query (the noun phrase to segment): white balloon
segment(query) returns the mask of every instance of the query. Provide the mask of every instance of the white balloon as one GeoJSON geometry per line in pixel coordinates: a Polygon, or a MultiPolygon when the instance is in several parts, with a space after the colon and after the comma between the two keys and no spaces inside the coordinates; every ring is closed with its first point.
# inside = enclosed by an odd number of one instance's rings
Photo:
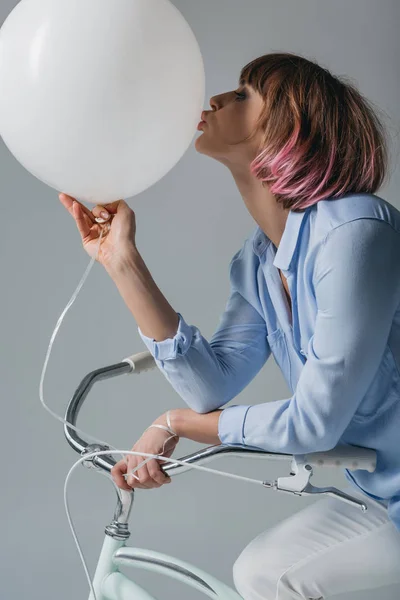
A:
{"type": "Polygon", "coordinates": [[[9,15],[0,30],[0,134],[11,153],[31,173],[45,183],[82,201],[102,204],[138,194],[158,181],[176,165],[191,144],[203,109],[205,92],[204,65],[198,43],[189,25],[175,6],[167,0],[22,0],[9,15]]]}

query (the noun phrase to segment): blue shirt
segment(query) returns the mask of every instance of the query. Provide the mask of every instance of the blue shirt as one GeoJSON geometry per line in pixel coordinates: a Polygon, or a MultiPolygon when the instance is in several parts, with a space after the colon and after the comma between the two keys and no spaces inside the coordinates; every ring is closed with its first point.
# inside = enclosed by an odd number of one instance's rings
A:
{"type": "Polygon", "coordinates": [[[363,470],[345,471],[345,477],[367,495],[386,504],[389,517],[400,532],[400,211],[376,195],[364,193],[323,200],[301,212],[289,212],[278,249],[258,226],[230,262],[230,295],[216,331],[208,342],[197,327],[187,324],[179,312],[179,329],[174,338],[157,342],[139,333],[162,373],[189,407],[198,413],[207,413],[221,407],[239,394],[257,374],[272,353],[292,393],[289,398],[249,405],[232,405],[221,411],[217,432],[222,444],[254,447],[275,453],[302,454],[333,449],[338,443],[364,446],[377,451],[377,467],[373,473],[363,470]],[[278,269],[286,276],[292,303],[292,317],[278,269]]]}

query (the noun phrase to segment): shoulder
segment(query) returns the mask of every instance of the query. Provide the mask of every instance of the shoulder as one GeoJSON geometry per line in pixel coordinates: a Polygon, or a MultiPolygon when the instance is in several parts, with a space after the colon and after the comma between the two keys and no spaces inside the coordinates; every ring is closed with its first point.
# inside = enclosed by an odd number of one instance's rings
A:
{"type": "Polygon", "coordinates": [[[347,274],[353,278],[358,273],[358,279],[363,280],[365,285],[372,282],[376,283],[376,277],[383,277],[385,272],[391,273],[393,278],[400,277],[400,216],[400,212],[392,205],[380,198],[371,194],[360,194],[342,198],[337,201],[333,200],[325,201],[314,212],[314,220],[310,229],[314,237],[313,270],[312,278],[314,283],[319,280],[326,274],[347,274]]]}
{"type": "Polygon", "coordinates": [[[324,243],[330,234],[340,226],[342,236],[347,231],[364,229],[369,230],[374,227],[383,231],[391,229],[400,233],[400,211],[386,200],[374,194],[364,193],[360,194],[347,194],[341,198],[321,200],[310,208],[310,232],[315,244],[324,243]],[[361,222],[352,226],[342,228],[346,223],[353,223],[360,220],[361,222]],[[377,225],[380,223],[386,223],[387,227],[377,225]]]}

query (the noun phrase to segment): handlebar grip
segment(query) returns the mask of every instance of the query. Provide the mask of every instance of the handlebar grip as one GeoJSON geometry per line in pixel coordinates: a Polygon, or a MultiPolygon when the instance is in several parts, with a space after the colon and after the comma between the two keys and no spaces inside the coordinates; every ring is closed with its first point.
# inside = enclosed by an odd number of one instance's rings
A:
{"type": "Polygon", "coordinates": [[[157,366],[155,360],[150,352],[144,351],[145,352],[138,353],[124,359],[120,362],[126,362],[130,364],[133,370],[129,372],[129,374],[133,373],[138,374],[145,371],[151,370],[157,366]]]}
{"type": "Polygon", "coordinates": [[[361,447],[353,446],[339,445],[334,448],[326,452],[316,452],[305,455],[307,462],[312,465],[326,467],[342,467],[351,470],[355,470],[359,469],[374,472],[376,467],[377,457],[375,450],[361,447]]]}

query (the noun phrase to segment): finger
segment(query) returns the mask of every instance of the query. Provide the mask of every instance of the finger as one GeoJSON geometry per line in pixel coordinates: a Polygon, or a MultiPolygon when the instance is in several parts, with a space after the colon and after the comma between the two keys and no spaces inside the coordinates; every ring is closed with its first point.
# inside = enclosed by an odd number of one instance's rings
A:
{"type": "Polygon", "coordinates": [[[154,459],[148,463],[148,471],[154,482],[155,481],[160,486],[165,484],[169,482],[170,478],[167,476],[161,471],[159,463],[154,459]]]}
{"type": "Polygon", "coordinates": [[[124,474],[126,471],[126,465],[122,465],[118,462],[113,468],[111,472],[113,479],[118,487],[125,490],[130,491],[131,489],[127,483],[124,474]]]}
{"type": "Polygon", "coordinates": [[[86,239],[90,234],[90,228],[88,224],[84,214],[81,209],[81,207],[78,203],[74,202],[73,205],[73,215],[75,219],[78,229],[82,237],[82,239],[86,239]]]}
{"type": "Polygon", "coordinates": [[[73,197],[63,193],[59,193],[59,198],[61,202],[70,213],[73,217],[73,202],[76,202],[81,208],[83,212],[89,219],[92,224],[94,224],[95,220],[94,216],[90,210],[86,206],[79,202],[73,197]]]}
{"type": "Polygon", "coordinates": [[[83,205],[78,202],[73,198],[64,194],[59,195],[60,200],[65,207],[75,220],[75,213],[73,207],[76,204],[81,207],[83,216],[85,220],[88,227],[91,228],[96,222],[93,215],[83,205]]]}
{"type": "MultiPolygon", "coordinates": [[[[127,482],[132,488],[136,488],[149,489],[153,487],[151,484],[151,479],[148,473],[146,464],[138,470],[135,470],[134,474],[127,477],[127,482]]],[[[124,459],[127,464],[127,473],[131,473],[141,463],[149,458],[138,455],[131,455],[129,454],[124,457],[124,459]]]]}
{"type": "MultiPolygon", "coordinates": [[[[149,474],[147,467],[147,463],[141,467],[136,471],[135,470],[135,475],[137,475],[139,479],[139,484],[144,487],[149,489],[153,486],[151,484],[152,480],[149,474]]],[[[145,457],[137,456],[136,459],[136,466],[148,458],[149,457],[145,457]]],[[[135,480],[133,480],[133,486],[135,486],[135,480]]]]}
{"type": "Polygon", "coordinates": [[[119,200],[109,203],[103,205],[106,210],[110,213],[115,215],[118,211],[119,207],[124,208],[128,207],[128,206],[123,199],[119,199],[119,200]]]}
{"type": "MultiPolygon", "coordinates": [[[[130,475],[130,474],[135,467],[136,467],[138,463],[138,459],[137,455],[131,455],[129,454],[125,456],[124,461],[126,462],[127,468],[127,473],[132,479],[132,475],[130,475]]],[[[129,485],[130,483],[129,479],[128,478],[127,481],[129,485]]],[[[137,476],[137,472],[135,472],[136,477],[137,476]]]]}
{"type": "Polygon", "coordinates": [[[127,463],[123,460],[118,463],[112,468],[111,473],[113,480],[119,488],[123,489],[127,491],[131,491],[135,488],[145,489],[149,489],[149,487],[141,484],[135,479],[133,479],[134,485],[128,485],[127,481],[124,475],[126,475],[127,471],[127,463]]]}
{"type": "Polygon", "coordinates": [[[96,205],[92,211],[93,215],[97,218],[107,219],[114,216],[118,211],[118,207],[123,205],[124,208],[128,206],[126,204],[123,200],[119,200],[114,202],[102,205],[96,205]],[[107,217],[101,213],[108,213],[108,217],[107,217]]]}
{"type": "Polygon", "coordinates": [[[157,487],[161,487],[162,483],[157,480],[157,479],[153,477],[153,473],[156,474],[157,468],[157,467],[152,466],[155,461],[154,457],[145,465],[146,469],[146,475],[143,475],[143,480],[141,477],[141,483],[143,483],[147,485],[152,488],[157,487]]]}
{"type": "Polygon", "coordinates": [[[126,479],[127,484],[131,487],[141,487],[140,481],[138,475],[137,469],[132,475],[132,472],[142,460],[140,457],[133,455],[127,455],[125,458],[127,469],[126,473],[128,475],[126,479]]]}
{"type": "Polygon", "coordinates": [[[121,461],[112,468],[111,473],[113,479],[118,487],[125,490],[130,491],[131,487],[127,483],[123,476],[127,471],[127,465],[121,461]]]}

